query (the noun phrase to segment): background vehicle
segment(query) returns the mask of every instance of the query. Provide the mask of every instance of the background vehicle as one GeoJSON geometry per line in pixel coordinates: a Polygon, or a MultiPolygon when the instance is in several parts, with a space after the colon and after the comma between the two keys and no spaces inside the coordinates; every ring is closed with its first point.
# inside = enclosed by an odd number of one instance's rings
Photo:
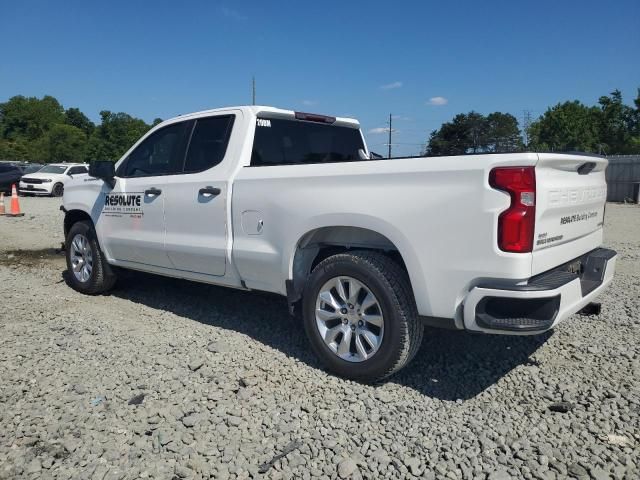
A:
{"type": "Polygon", "coordinates": [[[138,141],[115,166],[110,162],[93,162],[90,177],[67,182],[64,198],[66,247],[70,286],[90,295],[108,290],[115,282],[114,266],[243,289],[258,289],[286,295],[292,308],[300,312],[313,350],[333,372],[369,382],[392,374],[412,359],[420,344],[425,324],[489,333],[518,334],[542,333],[585,306],[610,283],[615,267],[615,252],[601,248],[606,187],[604,158],[577,155],[524,153],[372,160],[356,120],[261,107],[238,107],[195,113],[163,122],[138,141]]]}
{"type": "Polygon", "coordinates": [[[0,162],[0,192],[9,193],[11,189],[12,184],[17,184],[24,173],[17,163],[9,162],[0,162]]]}
{"type": "Polygon", "coordinates": [[[19,186],[19,192],[24,195],[41,195],[62,196],[64,191],[65,184],[76,175],[88,174],[88,165],[76,163],[61,163],[59,164],[49,164],[44,166],[35,173],[25,175],[20,179],[19,186]]]}
{"type": "Polygon", "coordinates": [[[44,164],[34,163],[27,163],[23,165],[22,166],[23,175],[34,173],[38,171],[44,167],[44,164]]]}

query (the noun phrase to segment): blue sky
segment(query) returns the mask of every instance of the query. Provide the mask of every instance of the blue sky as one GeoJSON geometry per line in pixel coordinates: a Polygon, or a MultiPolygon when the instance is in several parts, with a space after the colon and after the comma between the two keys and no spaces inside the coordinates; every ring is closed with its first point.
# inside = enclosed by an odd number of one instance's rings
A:
{"type": "Polygon", "coordinates": [[[384,127],[389,113],[395,114],[394,154],[417,154],[428,133],[457,113],[475,110],[484,113],[504,110],[522,118],[523,108],[538,115],[557,102],[572,99],[594,104],[599,96],[619,87],[629,104],[640,86],[640,2],[636,0],[589,1],[436,1],[355,2],[325,0],[321,2],[287,1],[111,1],[107,2],[0,0],[0,102],[16,94],[31,96],[54,95],[67,107],[76,106],[97,121],[100,110],[124,111],[149,121],[201,109],[251,103],[251,75],[257,76],[257,103],[298,110],[358,117],[373,151],[386,152],[384,127]]]}

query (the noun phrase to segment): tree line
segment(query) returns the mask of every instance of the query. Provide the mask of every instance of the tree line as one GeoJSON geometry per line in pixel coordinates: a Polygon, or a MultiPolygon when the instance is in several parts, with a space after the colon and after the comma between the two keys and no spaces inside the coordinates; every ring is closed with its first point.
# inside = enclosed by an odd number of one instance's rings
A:
{"type": "Polygon", "coordinates": [[[161,119],[155,119],[151,125],[126,113],[116,113],[106,110],[100,112],[101,121],[97,126],[82,112],[77,108],[64,108],[56,98],[49,96],[40,98],[17,95],[0,104],[0,160],[28,161],[48,163],[53,162],[85,162],[101,159],[117,160],[137,140],[153,126],[161,122],[161,119]]]}
{"type": "Polygon", "coordinates": [[[441,127],[430,134],[423,153],[427,155],[458,155],[488,152],[503,153],[527,150],[532,151],[579,151],[606,154],[640,154],[640,88],[632,106],[623,103],[621,91],[616,90],[605,96],[601,96],[596,106],[587,106],[578,101],[567,101],[551,107],[539,118],[530,124],[524,133],[520,128],[518,121],[512,114],[495,112],[485,116],[473,111],[456,115],[450,122],[443,123],[441,127]]]}
{"type": "MultiPolygon", "coordinates": [[[[525,132],[521,131],[518,120],[510,113],[494,112],[486,116],[474,111],[459,114],[430,134],[423,153],[427,155],[458,155],[487,152],[503,153],[527,150],[538,151],[579,151],[609,154],[640,154],[640,88],[638,93],[633,106],[624,104],[620,90],[599,98],[597,105],[587,106],[578,101],[569,101],[552,106],[539,118],[530,124],[525,132]]],[[[162,121],[158,118],[149,124],[124,112],[116,113],[106,110],[100,111],[100,123],[96,125],[78,108],[64,108],[56,98],[49,96],[40,98],[17,95],[0,104],[0,160],[51,162],[85,162],[101,159],[117,160],[138,139],[152,127],[162,121]]]]}

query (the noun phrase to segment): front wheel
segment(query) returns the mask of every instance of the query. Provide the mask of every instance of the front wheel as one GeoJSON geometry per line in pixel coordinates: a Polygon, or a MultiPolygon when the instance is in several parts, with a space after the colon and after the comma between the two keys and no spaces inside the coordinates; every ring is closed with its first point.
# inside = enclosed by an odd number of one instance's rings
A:
{"type": "Polygon", "coordinates": [[[116,281],[116,277],[100,249],[95,231],[90,221],[81,221],[72,225],[65,240],[67,269],[67,283],[74,289],[82,293],[92,295],[106,292],[112,288],[116,281]]]}
{"type": "Polygon", "coordinates": [[[60,197],[63,196],[64,191],[64,187],[62,183],[58,183],[54,185],[52,191],[52,196],[56,197],[60,197]]]}
{"type": "Polygon", "coordinates": [[[313,350],[329,370],[341,376],[365,382],[375,382],[393,374],[409,362],[418,350],[422,339],[423,327],[419,320],[408,277],[405,271],[395,262],[381,253],[363,250],[334,255],[324,260],[315,267],[307,283],[303,299],[303,319],[306,332],[313,350]]]}

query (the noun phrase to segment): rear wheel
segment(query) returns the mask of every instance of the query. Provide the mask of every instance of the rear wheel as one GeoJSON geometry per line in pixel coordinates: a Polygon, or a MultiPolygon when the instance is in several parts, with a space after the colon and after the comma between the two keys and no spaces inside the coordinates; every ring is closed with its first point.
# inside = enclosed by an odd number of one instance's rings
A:
{"type": "Polygon", "coordinates": [[[56,197],[60,197],[63,195],[64,191],[64,187],[62,183],[56,183],[53,188],[52,191],[52,196],[56,197]]]}
{"type": "Polygon", "coordinates": [[[70,286],[81,293],[90,294],[97,294],[105,292],[111,289],[115,283],[116,277],[100,249],[93,225],[88,221],[81,221],[72,225],[67,235],[65,245],[66,249],[67,273],[67,281],[70,286]]]}
{"type": "Polygon", "coordinates": [[[321,262],[313,271],[306,286],[303,301],[303,319],[306,332],[313,350],[329,370],[341,376],[365,382],[374,382],[393,374],[409,362],[418,350],[422,339],[423,327],[419,320],[407,274],[397,263],[380,253],[368,251],[355,251],[350,253],[334,255],[321,262]]]}

